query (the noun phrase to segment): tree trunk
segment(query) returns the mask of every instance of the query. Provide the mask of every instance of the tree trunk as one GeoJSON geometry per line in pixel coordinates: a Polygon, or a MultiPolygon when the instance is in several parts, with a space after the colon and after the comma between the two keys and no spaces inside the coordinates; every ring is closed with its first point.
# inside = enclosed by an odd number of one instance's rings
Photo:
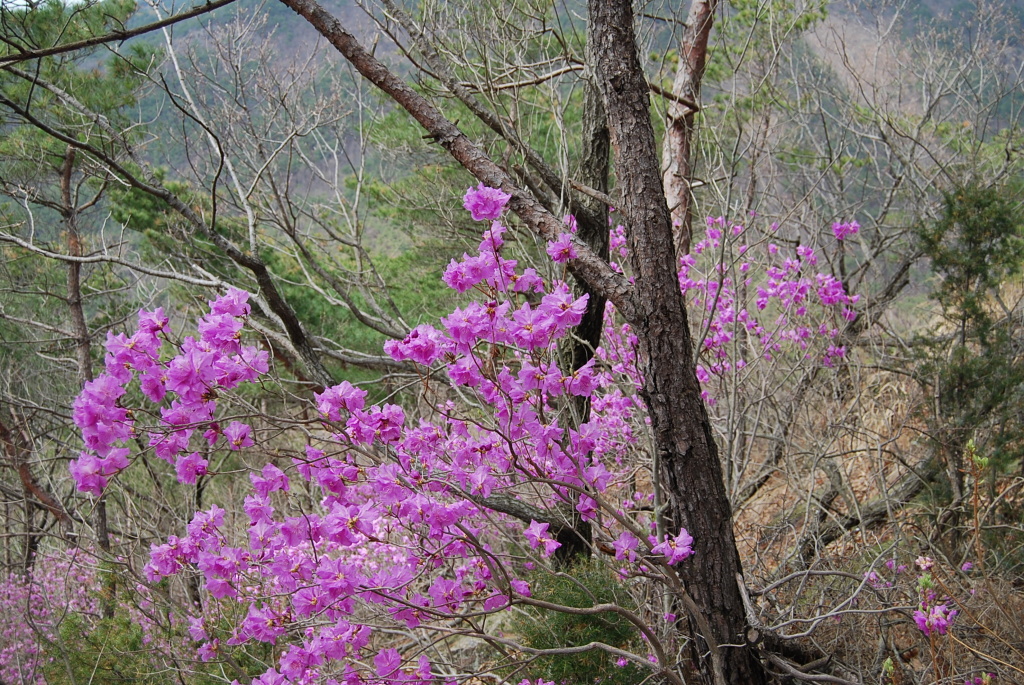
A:
{"type": "Polygon", "coordinates": [[[700,667],[705,679],[712,682],[714,668],[719,665],[725,682],[736,685],[755,685],[766,682],[766,676],[753,648],[747,645],[745,611],[736,579],[741,569],[718,453],[696,376],[685,303],[678,282],[671,221],[664,193],[649,108],[648,88],[637,54],[630,0],[589,0],[589,11],[598,62],[597,73],[610,129],[621,214],[627,229],[636,294],[636,314],[629,318],[638,339],[639,362],[644,379],[642,394],[650,415],[658,465],[657,474],[667,507],[668,528],[671,535],[686,527],[694,539],[694,556],[678,565],[678,571],[712,634],[703,636],[710,651],[719,650],[718,665],[702,658],[700,667]]]}
{"type": "MultiPolygon", "coordinates": [[[[71,329],[74,337],[78,376],[78,382],[80,386],[93,379],[91,352],[91,338],[84,312],[81,288],[81,263],[74,261],[67,261],[67,303],[71,321],[71,329]]],[[[74,147],[68,146],[61,173],[61,212],[67,239],[68,254],[72,257],[82,257],[83,253],[78,224],[78,209],[72,187],[76,151],[74,147]]],[[[94,512],[98,544],[103,552],[109,556],[111,549],[106,507],[105,494],[98,498],[94,512]]],[[[104,586],[101,598],[101,610],[104,618],[112,618],[114,614],[114,596],[116,592],[116,580],[109,570],[104,575],[104,586]]]]}
{"type": "Polygon", "coordinates": [[[680,48],[679,61],[672,91],[678,99],[671,101],[667,111],[666,130],[663,147],[664,185],[667,202],[671,212],[676,252],[678,257],[689,253],[692,241],[693,205],[692,185],[693,175],[692,149],[697,109],[683,103],[699,103],[700,89],[706,63],[708,41],[718,2],[714,0],[692,0],[685,30],[680,48]]]}
{"type": "MultiPolygon", "coordinates": [[[[580,182],[603,193],[608,191],[610,164],[610,143],[606,117],[598,90],[592,78],[584,83],[583,153],[578,176],[580,182]]],[[[566,340],[563,365],[577,371],[592,359],[601,339],[607,299],[582,279],[576,278],[576,293],[578,297],[584,293],[588,295],[587,307],[574,335],[566,340]]],[[[599,201],[584,197],[579,201],[584,211],[576,212],[577,237],[590,247],[600,258],[607,260],[609,256],[609,244],[608,207],[599,201]]],[[[557,531],[556,540],[562,545],[555,551],[555,561],[566,565],[589,558],[592,551],[593,536],[591,527],[571,505],[568,509],[568,525],[557,531]]],[[[590,420],[590,397],[572,396],[572,413],[568,427],[575,428],[590,420]]],[[[592,42],[588,36],[588,63],[593,63],[592,42]]]]}

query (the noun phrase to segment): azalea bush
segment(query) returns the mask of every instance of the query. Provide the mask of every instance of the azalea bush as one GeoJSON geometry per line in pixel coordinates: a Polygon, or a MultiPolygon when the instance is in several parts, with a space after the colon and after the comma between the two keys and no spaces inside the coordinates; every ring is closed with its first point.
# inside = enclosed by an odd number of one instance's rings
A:
{"type": "MultiPolygon", "coordinates": [[[[475,220],[488,222],[476,252],[448,265],[443,281],[464,297],[463,304],[435,325],[423,325],[384,346],[388,355],[417,372],[421,411],[413,416],[397,403],[367,404],[367,392],[345,381],[315,394],[318,419],[280,421],[302,431],[303,445],[275,438],[274,457],[250,473],[242,527],[230,523],[237,513],[214,505],[196,513],[184,531],[153,547],[142,574],[150,585],[202,579],[201,603],[182,603],[175,621],[186,624],[200,660],[238,665],[238,655],[260,644],[273,648],[264,668],[238,675],[262,683],[455,683],[465,677],[449,652],[459,638],[484,638],[505,654],[492,668],[514,670],[536,658],[599,650],[619,665],[678,682],[679,641],[676,616],[633,601],[560,602],[535,595],[530,579],[563,545],[557,538],[568,529],[582,530],[624,587],[657,587],[655,606],[684,604],[687,596],[673,568],[691,556],[693,540],[686,530],[666,537],[652,501],[657,499],[643,442],[645,427],[632,334],[608,307],[604,345],[578,370],[559,367],[558,346],[580,321],[588,302],[560,278],[547,279],[508,256],[502,214],[509,195],[481,185],[467,192],[464,204],[475,220]],[[512,608],[612,619],[621,634],[613,645],[595,639],[580,645],[534,646],[494,626],[512,608]],[[589,416],[572,414],[573,396],[589,401],[589,416]],[[394,635],[409,636],[398,650],[394,635]]],[[[73,409],[87,448],[70,468],[80,490],[98,496],[147,452],[168,462],[182,485],[219,476],[212,456],[257,449],[268,439],[258,420],[239,415],[222,401],[247,384],[261,383],[269,371],[268,353],[246,339],[249,293],[233,288],[214,300],[193,335],[177,340],[162,309],[140,312],[135,332],[107,337],[106,372],[87,384],[73,409]],[[149,401],[129,408],[132,396],[149,401]]],[[[681,264],[680,286],[705,316],[700,325],[704,359],[696,372],[714,401],[714,379],[787,354],[828,366],[845,354],[830,342],[855,301],[835,278],[815,272],[815,252],[800,248],[789,258],[769,243],[763,264],[748,260],[743,227],[709,220],[706,240],[681,264]],[[739,348],[734,343],[740,334],[757,343],[739,348]]],[[[573,221],[567,217],[565,232],[546,251],[557,266],[575,257],[573,221]]],[[[624,228],[613,229],[612,249],[625,256],[624,228]]]]}
{"type": "Polygon", "coordinates": [[[4,626],[0,639],[0,681],[7,683],[32,684],[55,683],[153,673],[162,663],[159,655],[181,650],[183,645],[168,628],[145,585],[119,589],[118,616],[110,619],[102,618],[101,606],[110,587],[104,580],[114,570],[99,559],[94,549],[71,547],[65,550],[41,553],[34,558],[28,572],[11,572],[0,583],[0,618],[4,626]]]}
{"type": "Polygon", "coordinates": [[[0,681],[7,683],[45,683],[44,669],[55,658],[47,653],[47,645],[57,640],[59,623],[67,612],[97,612],[99,603],[96,595],[91,592],[97,585],[94,570],[83,564],[76,563],[76,549],[65,554],[45,555],[35,560],[33,573],[11,572],[0,582],[0,619],[3,623],[2,639],[0,639],[0,681]]]}

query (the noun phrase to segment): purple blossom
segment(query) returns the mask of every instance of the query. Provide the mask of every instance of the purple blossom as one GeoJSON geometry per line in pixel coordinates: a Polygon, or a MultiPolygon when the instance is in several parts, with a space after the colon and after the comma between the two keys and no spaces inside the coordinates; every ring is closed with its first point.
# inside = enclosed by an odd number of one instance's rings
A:
{"type": "Polygon", "coordinates": [[[832,230],[837,240],[841,241],[850,236],[858,233],[860,226],[856,221],[845,222],[847,223],[839,222],[833,223],[832,230]]]}
{"type": "Polygon", "coordinates": [[[544,556],[549,556],[562,544],[547,535],[549,523],[540,523],[531,519],[531,524],[524,530],[524,535],[529,542],[531,547],[536,548],[543,546],[543,552],[544,556]]]}
{"type": "Polygon", "coordinates": [[[506,205],[512,196],[499,189],[488,187],[481,183],[475,188],[469,188],[464,197],[464,208],[470,212],[474,221],[486,220],[491,221],[499,218],[506,205]]]}
{"type": "Polygon", "coordinates": [[[314,393],[314,397],[317,402],[318,409],[325,417],[332,421],[341,421],[341,410],[350,412],[355,410],[362,409],[365,404],[366,391],[354,387],[347,381],[343,381],[341,384],[328,388],[322,393],[314,393]]]}
{"type": "Polygon", "coordinates": [[[223,429],[223,433],[231,450],[236,451],[245,447],[249,447],[254,445],[252,438],[252,429],[249,425],[236,421],[232,421],[227,428],[223,429]]]}
{"type": "Polygon", "coordinates": [[[615,551],[615,558],[619,560],[627,559],[634,562],[636,558],[636,551],[640,542],[638,538],[628,531],[625,531],[611,544],[615,551]]]}
{"type": "Polygon", "coordinates": [[[817,265],[817,258],[815,254],[814,249],[808,246],[801,245],[797,247],[797,253],[801,260],[811,266],[817,265]]]}
{"type": "Polygon", "coordinates": [[[250,474],[250,479],[253,484],[254,490],[259,496],[264,497],[271,492],[281,490],[285,491],[289,490],[289,480],[282,470],[273,464],[269,463],[263,467],[260,475],[250,474]]]}
{"type": "Polygon", "coordinates": [[[195,484],[198,477],[207,474],[208,461],[196,452],[193,452],[187,456],[179,458],[176,463],[176,471],[179,482],[185,484],[195,484]]]}
{"type": "Polygon", "coordinates": [[[138,329],[154,336],[159,332],[169,332],[168,327],[169,320],[162,307],[158,307],[157,309],[150,311],[140,309],[138,313],[138,329]]]}
{"type": "Polygon", "coordinates": [[[212,315],[219,315],[223,314],[235,317],[247,316],[250,311],[250,307],[248,303],[249,294],[242,290],[234,288],[229,288],[225,294],[209,302],[212,315]]]}
{"type": "Polygon", "coordinates": [[[922,604],[922,609],[914,611],[914,620],[918,627],[926,636],[930,636],[934,632],[940,635],[944,635],[948,630],[958,612],[959,611],[949,609],[946,604],[937,604],[929,607],[922,604]]]}
{"type": "Polygon", "coordinates": [[[197,651],[197,656],[204,662],[209,662],[217,657],[219,649],[219,640],[215,639],[208,642],[204,642],[197,651]]]}
{"type": "Polygon", "coordinates": [[[578,256],[572,233],[561,233],[555,241],[549,242],[546,251],[553,261],[560,263],[564,263],[577,258],[578,256]]]}
{"type": "MultiPolygon", "coordinates": [[[[669,565],[674,565],[679,562],[684,560],[694,553],[692,547],[693,539],[685,529],[682,529],[679,534],[672,538],[668,538],[661,542],[654,545],[651,550],[653,554],[659,554],[665,556],[669,565]]],[[[652,539],[652,544],[656,541],[652,539]]]]}
{"type": "Polygon", "coordinates": [[[94,455],[87,452],[82,452],[79,457],[70,463],[70,472],[80,491],[99,496],[107,485],[107,480],[103,474],[104,469],[101,460],[94,455]]]}

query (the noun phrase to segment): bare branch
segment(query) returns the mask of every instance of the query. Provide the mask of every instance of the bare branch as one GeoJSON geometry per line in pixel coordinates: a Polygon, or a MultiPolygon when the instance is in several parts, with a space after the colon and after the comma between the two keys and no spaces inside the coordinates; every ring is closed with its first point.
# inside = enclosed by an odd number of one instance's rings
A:
{"type": "Polygon", "coordinates": [[[203,5],[196,6],[191,9],[133,29],[114,30],[108,33],[79,41],[57,45],[45,48],[25,48],[7,43],[15,52],[15,54],[0,57],[0,66],[8,65],[60,54],[64,54],[109,43],[120,42],[202,15],[231,4],[237,0],[214,0],[203,5]]]}

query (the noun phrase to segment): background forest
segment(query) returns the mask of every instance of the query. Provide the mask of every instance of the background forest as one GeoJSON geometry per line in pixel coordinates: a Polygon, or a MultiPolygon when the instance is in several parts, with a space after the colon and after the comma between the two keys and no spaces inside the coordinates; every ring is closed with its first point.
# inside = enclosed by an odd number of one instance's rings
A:
{"type": "Polygon", "coordinates": [[[217,0],[206,4],[1,0],[0,26],[0,683],[647,683],[1024,683],[1024,49],[1022,1],[736,0],[617,2],[327,0],[322,7],[340,22],[334,30],[310,1],[217,0]],[[660,211],[644,216],[629,147],[627,77],[617,73],[597,11],[626,11],[646,95],[631,100],[653,126],[660,211]],[[710,460],[672,462],[658,409],[657,341],[679,337],[685,412],[710,460]],[[650,298],[614,296],[650,281],[646,265],[661,251],[686,302],[685,334],[638,324],[650,298]],[[479,309],[524,326],[501,341],[457,327],[479,309]],[[565,315],[542,345],[520,333],[556,299],[565,315]],[[673,236],[646,253],[640,227],[670,216],[673,236]],[[219,375],[191,398],[182,374],[203,376],[199,353],[219,375]],[[381,91],[360,63],[408,85],[408,94],[381,91]],[[703,510],[725,513],[720,535],[697,535],[703,510]],[[544,439],[507,419],[524,402],[544,439]],[[420,101],[437,109],[432,130],[408,106],[420,101]],[[537,466],[565,451],[575,466],[537,466]],[[452,122],[475,149],[444,133],[452,122]]]}

